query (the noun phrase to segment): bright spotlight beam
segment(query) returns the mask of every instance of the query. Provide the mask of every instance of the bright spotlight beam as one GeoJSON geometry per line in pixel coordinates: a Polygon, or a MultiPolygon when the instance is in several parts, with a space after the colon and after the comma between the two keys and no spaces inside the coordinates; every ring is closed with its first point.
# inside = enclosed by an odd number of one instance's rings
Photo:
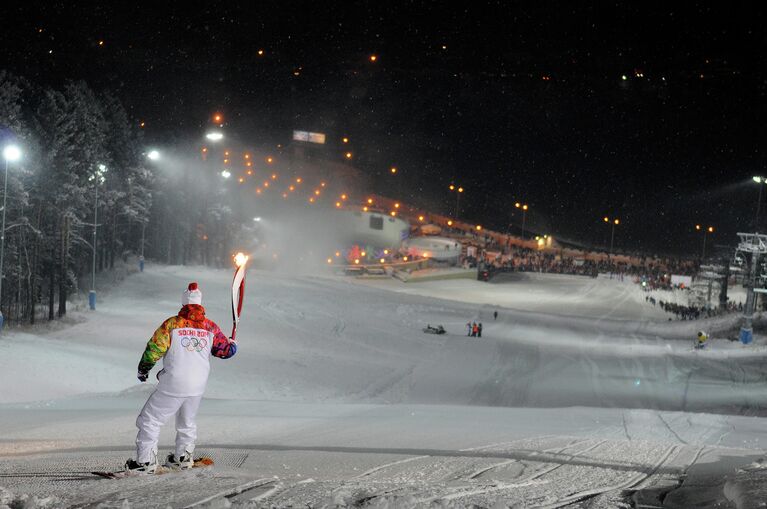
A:
{"type": "Polygon", "coordinates": [[[206,138],[211,141],[219,141],[223,139],[224,137],[223,133],[217,131],[213,131],[206,134],[206,138]]]}

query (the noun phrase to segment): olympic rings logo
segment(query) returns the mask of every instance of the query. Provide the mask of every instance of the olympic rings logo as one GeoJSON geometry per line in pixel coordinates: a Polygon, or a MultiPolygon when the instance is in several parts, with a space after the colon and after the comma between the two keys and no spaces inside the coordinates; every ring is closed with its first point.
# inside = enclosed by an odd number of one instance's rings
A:
{"type": "Polygon", "coordinates": [[[181,340],[181,345],[190,352],[200,352],[207,347],[208,340],[204,338],[198,338],[186,337],[181,340]]]}

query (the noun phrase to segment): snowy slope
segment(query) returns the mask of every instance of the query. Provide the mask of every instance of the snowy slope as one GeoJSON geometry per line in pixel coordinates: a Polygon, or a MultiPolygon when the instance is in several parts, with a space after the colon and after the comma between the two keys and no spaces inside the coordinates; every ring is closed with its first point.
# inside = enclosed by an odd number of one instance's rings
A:
{"type": "MultiPolygon", "coordinates": [[[[694,352],[682,338],[693,325],[618,313],[617,299],[634,290],[617,281],[600,281],[583,292],[569,281],[571,306],[562,308],[561,281],[532,283],[544,305],[529,309],[502,309],[498,322],[491,319],[493,307],[424,295],[404,294],[384,281],[381,288],[337,278],[287,277],[251,270],[239,337],[241,351],[230,361],[213,360],[211,379],[200,417],[200,442],[221,459],[217,473],[197,473],[200,490],[188,492],[171,505],[202,499],[212,484],[221,487],[221,474],[237,485],[277,475],[280,488],[261,499],[279,506],[311,500],[318,504],[358,502],[368,490],[377,504],[391,496],[407,505],[507,501],[544,505],[579,492],[595,503],[600,497],[619,496],[622,489],[677,480],[690,465],[712,464],[722,485],[708,483],[722,501],[726,474],[758,460],[764,419],[730,414],[760,415],[765,404],[764,347],[743,347],[716,339],[710,351],[694,352]],[[466,338],[462,333],[466,320],[484,320],[483,339],[466,338]],[[450,333],[444,336],[425,335],[419,330],[428,323],[442,323],[450,333]],[[575,319],[567,310],[587,315],[575,319]]],[[[64,482],[54,486],[21,473],[62,467],[66,472],[115,465],[130,453],[136,415],[151,388],[134,381],[140,352],[157,324],[178,310],[181,290],[190,279],[199,281],[209,316],[227,329],[229,271],[174,267],[155,267],[129,278],[109,294],[102,294],[99,310],[70,327],[41,334],[11,333],[0,342],[0,368],[13,388],[0,393],[0,454],[14,454],[12,462],[4,461],[0,484],[15,493],[54,495],[61,503],[75,503],[73,488],[64,482]]],[[[137,501],[130,488],[105,493],[104,484],[92,484],[76,496],[137,501]]],[[[163,505],[163,495],[176,481],[162,479],[143,506],[163,505]]],[[[433,283],[399,284],[423,293],[433,283]]],[[[474,281],[433,282],[440,293],[449,285],[474,281]]],[[[164,430],[163,443],[172,442],[172,429],[164,430]]]]}

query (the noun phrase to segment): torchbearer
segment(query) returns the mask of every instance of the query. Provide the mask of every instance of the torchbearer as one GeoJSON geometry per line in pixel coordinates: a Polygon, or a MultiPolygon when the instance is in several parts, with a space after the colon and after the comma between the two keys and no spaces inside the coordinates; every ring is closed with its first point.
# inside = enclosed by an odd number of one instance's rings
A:
{"type": "Polygon", "coordinates": [[[202,294],[197,283],[193,281],[182,294],[182,307],[178,314],[164,321],[149,340],[138,367],[138,380],[146,382],[150,371],[158,360],[163,359],[163,368],[157,375],[159,382],[156,389],[147,400],[136,421],[139,431],[136,439],[137,457],[126,462],[125,470],[140,473],[153,473],[158,469],[157,446],[161,428],[174,414],[177,432],[175,452],[168,457],[164,465],[174,468],[190,468],[194,466],[193,453],[197,434],[196,415],[206,386],[210,368],[209,360],[211,355],[224,359],[232,357],[237,352],[237,345],[233,338],[227,338],[216,323],[206,317],[202,301],[202,294]]]}

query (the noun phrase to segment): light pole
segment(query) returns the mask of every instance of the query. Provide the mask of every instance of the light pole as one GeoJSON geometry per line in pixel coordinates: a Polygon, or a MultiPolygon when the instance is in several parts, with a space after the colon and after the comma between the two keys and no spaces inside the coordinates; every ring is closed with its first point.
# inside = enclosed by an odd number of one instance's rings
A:
{"type": "Polygon", "coordinates": [[[751,179],[759,185],[759,190],[757,206],[755,220],[754,228],[755,232],[758,231],[759,224],[758,222],[759,218],[760,208],[762,197],[762,184],[767,185],[767,177],[755,176],[751,179]]]}
{"type": "Polygon", "coordinates": [[[106,165],[99,164],[97,170],[89,177],[89,181],[94,182],[94,213],[93,236],[93,240],[92,247],[93,251],[92,260],[92,274],[91,289],[89,293],[89,306],[91,310],[96,310],[96,304],[95,278],[96,270],[97,238],[97,220],[98,198],[98,187],[106,181],[104,176],[107,171],[106,165]]]}
{"type": "Polygon", "coordinates": [[[610,248],[608,254],[610,257],[613,252],[614,242],[614,238],[615,226],[620,225],[620,221],[617,217],[611,221],[606,215],[603,219],[604,222],[611,224],[611,233],[610,248]]]}
{"type": "Polygon", "coordinates": [[[460,198],[463,192],[464,192],[464,188],[460,186],[456,186],[452,183],[449,187],[450,191],[456,193],[456,198],[455,217],[458,218],[460,210],[460,198]]]}
{"type": "MultiPolygon", "coordinates": [[[[705,259],[706,241],[707,234],[715,232],[714,231],[714,226],[710,226],[704,229],[703,230],[704,234],[703,238],[703,242],[702,255],[701,260],[705,259]]],[[[695,227],[696,231],[700,231],[702,229],[700,224],[696,224],[695,227]]]]}
{"type": "Polygon", "coordinates": [[[140,273],[144,271],[145,258],[144,257],[145,235],[146,222],[142,222],[142,231],[140,251],[139,264],[140,273]]]}
{"type": "MultiPolygon", "coordinates": [[[[139,262],[139,266],[140,272],[144,271],[145,260],[144,255],[145,243],[145,239],[146,219],[142,223],[142,229],[139,262]]],[[[154,162],[158,161],[162,158],[162,154],[158,150],[154,149],[149,151],[146,155],[149,160],[154,162]]]]}
{"type": "MultiPolygon", "coordinates": [[[[209,228],[209,203],[208,194],[206,191],[203,195],[203,200],[198,223],[203,225],[202,245],[200,245],[198,238],[193,233],[186,247],[182,258],[184,264],[186,264],[188,255],[193,255],[193,248],[200,247],[199,251],[204,265],[208,265],[209,251],[208,234],[210,233],[209,228]]],[[[208,131],[205,136],[206,139],[215,144],[222,141],[225,137],[223,131],[216,129],[208,131]]],[[[203,184],[206,188],[216,185],[210,168],[206,166],[204,174],[203,184]]],[[[189,172],[184,172],[184,183],[185,193],[188,197],[193,188],[194,184],[189,182],[189,172]]],[[[219,128],[223,128],[223,115],[220,113],[215,113],[212,118],[215,125],[219,128]]],[[[225,178],[231,177],[231,173],[227,170],[223,170],[219,174],[225,178]]],[[[208,150],[206,146],[203,150],[203,160],[207,161],[208,150]]],[[[224,150],[224,163],[226,165],[229,154],[227,150],[224,150]]],[[[194,233],[194,226],[190,225],[193,228],[189,231],[194,233]]]]}
{"type": "Polygon", "coordinates": [[[525,235],[526,219],[526,213],[528,209],[528,205],[527,204],[523,204],[519,202],[515,202],[515,207],[522,210],[522,227],[521,225],[522,233],[521,235],[524,240],[525,235]]]}
{"type": "Polygon", "coordinates": [[[3,157],[5,160],[4,187],[3,196],[2,221],[2,226],[0,230],[0,331],[4,323],[4,318],[2,314],[2,284],[4,277],[3,270],[4,254],[5,232],[7,193],[7,184],[9,163],[17,161],[21,158],[21,151],[19,147],[15,145],[7,145],[3,150],[3,157]]]}
{"type": "Polygon", "coordinates": [[[397,195],[397,199],[402,199],[404,194],[403,189],[403,183],[401,177],[398,177],[399,173],[399,169],[395,166],[391,166],[389,170],[390,174],[394,178],[396,179],[396,183],[393,187],[397,195]]]}

